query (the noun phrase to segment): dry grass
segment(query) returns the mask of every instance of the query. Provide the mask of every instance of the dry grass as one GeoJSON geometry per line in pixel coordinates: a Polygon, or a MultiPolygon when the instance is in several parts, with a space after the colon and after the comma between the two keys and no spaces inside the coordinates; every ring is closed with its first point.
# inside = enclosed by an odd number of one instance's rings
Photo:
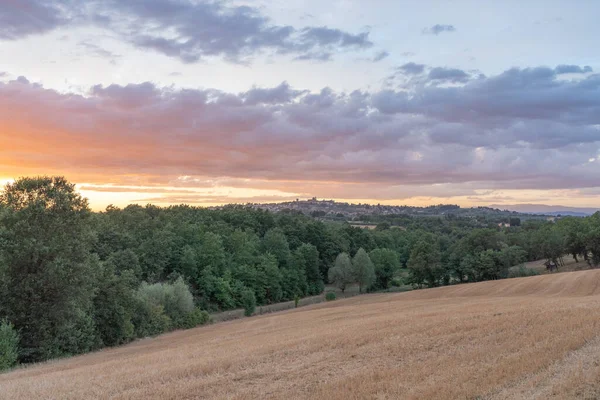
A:
{"type": "Polygon", "coordinates": [[[368,295],[179,332],[88,355],[30,367],[0,375],[0,397],[8,399],[191,399],[212,398],[235,399],[400,399],[532,399],[564,398],[591,399],[600,398],[600,269],[488,282],[395,294],[368,295]]]}

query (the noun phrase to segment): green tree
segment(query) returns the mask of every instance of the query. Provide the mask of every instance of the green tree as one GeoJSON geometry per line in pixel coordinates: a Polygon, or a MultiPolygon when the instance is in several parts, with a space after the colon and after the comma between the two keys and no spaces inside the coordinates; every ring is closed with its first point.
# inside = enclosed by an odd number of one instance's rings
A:
{"type": "Polygon", "coordinates": [[[0,257],[5,263],[1,297],[3,316],[8,318],[21,333],[21,361],[39,361],[57,356],[83,352],[91,349],[96,341],[94,325],[91,317],[94,292],[95,269],[98,264],[95,257],[91,255],[92,234],[89,223],[90,213],[87,202],[75,190],[74,186],[61,177],[18,178],[13,184],[8,184],[0,196],[0,204],[4,210],[0,215],[0,226],[4,227],[0,232],[0,257]]]}
{"type": "Polygon", "coordinates": [[[339,288],[343,293],[348,285],[354,282],[353,269],[352,261],[350,257],[347,253],[343,252],[338,255],[333,266],[329,270],[328,274],[329,282],[339,288]]]}
{"type": "Polygon", "coordinates": [[[290,258],[290,250],[289,245],[287,239],[285,235],[279,228],[268,230],[262,241],[264,252],[269,253],[275,256],[279,266],[283,267],[287,266],[290,258]]]}
{"type": "Polygon", "coordinates": [[[369,256],[374,265],[375,277],[374,287],[378,289],[385,289],[389,287],[392,280],[400,268],[400,263],[398,255],[395,251],[385,248],[378,248],[370,252],[369,256]]]}
{"type": "Polygon", "coordinates": [[[252,315],[254,312],[256,308],[256,298],[254,292],[250,289],[247,288],[242,291],[242,305],[244,308],[244,315],[248,317],[252,315]]]}
{"type": "Polygon", "coordinates": [[[11,368],[17,363],[18,357],[19,336],[13,325],[6,320],[2,320],[0,323],[0,371],[6,370],[11,368]]]}
{"type": "Polygon", "coordinates": [[[93,300],[94,304],[94,318],[102,343],[107,346],[113,346],[130,341],[134,336],[134,327],[132,322],[132,318],[135,311],[135,295],[134,288],[137,282],[132,270],[125,270],[120,273],[116,273],[116,268],[109,260],[102,265],[98,275],[96,295],[93,300]]]}
{"type": "Polygon", "coordinates": [[[375,275],[374,265],[369,256],[363,248],[360,248],[357,252],[352,260],[353,275],[355,280],[359,286],[359,292],[362,292],[362,288],[367,288],[371,286],[375,280],[376,276],[375,275]]]}
{"type": "Polygon", "coordinates": [[[293,263],[297,269],[303,271],[308,285],[308,294],[313,295],[321,293],[324,288],[323,282],[319,268],[319,253],[315,245],[303,243],[293,253],[293,263]]]}
{"type": "Polygon", "coordinates": [[[211,267],[213,272],[218,276],[224,273],[226,257],[223,242],[222,236],[211,232],[208,232],[203,235],[201,242],[201,249],[197,257],[198,263],[201,268],[211,267]]]}
{"type": "Polygon", "coordinates": [[[441,269],[440,252],[436,245],[436,243],[431,240],[422,240],[417,242],[411,252],[408,265],[411,275],[411,279],[412,283],[419,286],[426,285],[430,287],[434,287],[439,285],[441,269]]]}

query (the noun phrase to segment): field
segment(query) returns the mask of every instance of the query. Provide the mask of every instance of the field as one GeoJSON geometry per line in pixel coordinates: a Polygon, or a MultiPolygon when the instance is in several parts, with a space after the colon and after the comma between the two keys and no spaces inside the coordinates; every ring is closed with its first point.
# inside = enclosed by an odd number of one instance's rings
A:
{"type": "Polygon", "coordinates": [[[600,269],[485,282],[394,294],[365,295],[242,320],[236,320],[139,341],[127,346],[20,369],[0,376],[0,397],[8,399],[84,399],[96,398],[127,399],[194,399],[198,398],[259,399],[400,399],[550,399],[600,399],[600,269]]]}

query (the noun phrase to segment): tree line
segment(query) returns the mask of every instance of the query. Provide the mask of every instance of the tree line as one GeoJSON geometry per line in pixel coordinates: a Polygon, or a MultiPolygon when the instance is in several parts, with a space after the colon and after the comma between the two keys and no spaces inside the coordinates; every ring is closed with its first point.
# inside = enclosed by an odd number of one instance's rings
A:
{"type": "Polygon", "coordinates": [[[5,187],[0,196],[0,352],[0,370],[19,362],[32,362],[82,353],[175,329],[194,327],[208,322],[210,312],[244,308],[247,315],[251,315],[255,307],[322,293],[329,282],[343,290],[350,285],[358,285],[360,291],[377,291],[396,285],[433,286],[510,277],[509,268],[525,261],[544,258],[558,262],[566,254],[588,260],[593,265],[600,263],[600,213],[588,218],[564,218],[555,224],[544,221],[525,221],[517,227],[502,229],[489,221],[452,216],[419,218],[391,216],[374,230],[361,229],[344,222],[323,222],[297,212],[274,213],[242,206],[227,206],[217,209],[180,206],[164,207],[131,205],[124,208],[109,206],[104,212],[92,212],[87,202],[66,179],[59,177],[20,178],[5,187]]]}

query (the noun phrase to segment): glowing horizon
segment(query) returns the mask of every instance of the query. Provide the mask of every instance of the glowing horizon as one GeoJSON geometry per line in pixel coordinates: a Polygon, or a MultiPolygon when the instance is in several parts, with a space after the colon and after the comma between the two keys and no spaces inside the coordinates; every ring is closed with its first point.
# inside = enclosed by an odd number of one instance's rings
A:
{"type": "Polygon", "coordinates": [[[600,5],[578,5],[557,1],[552,8],[537,0],[520,5],[489,4],[489,13],[473,18],[473,3],[459,0],[451,9],[383,2],[374,7],[355,1],[329,3],[293,0],[285,5],[266,0],[260,6],[223,2],[116,2],[112,8],[97,0],[80,0],[68,5],[55,0],[20,6],[16,3],[0,4],[0,11],[8,16],[0,31],[0,99],[0,181],[35,175],[63,175],[78,185],[95,210],[135,203],[213,205],[254,202],[274,202],[313,197],[358,203],[406,205],[457,204],[461,206],[536,204],[600,208],[600,118],[600,58],[596,55],[593,31],[600,33],[593,15],[600,13],[600,5]],[[402,24],[395,23],[395,15],[406,16],[402,24]]]}

